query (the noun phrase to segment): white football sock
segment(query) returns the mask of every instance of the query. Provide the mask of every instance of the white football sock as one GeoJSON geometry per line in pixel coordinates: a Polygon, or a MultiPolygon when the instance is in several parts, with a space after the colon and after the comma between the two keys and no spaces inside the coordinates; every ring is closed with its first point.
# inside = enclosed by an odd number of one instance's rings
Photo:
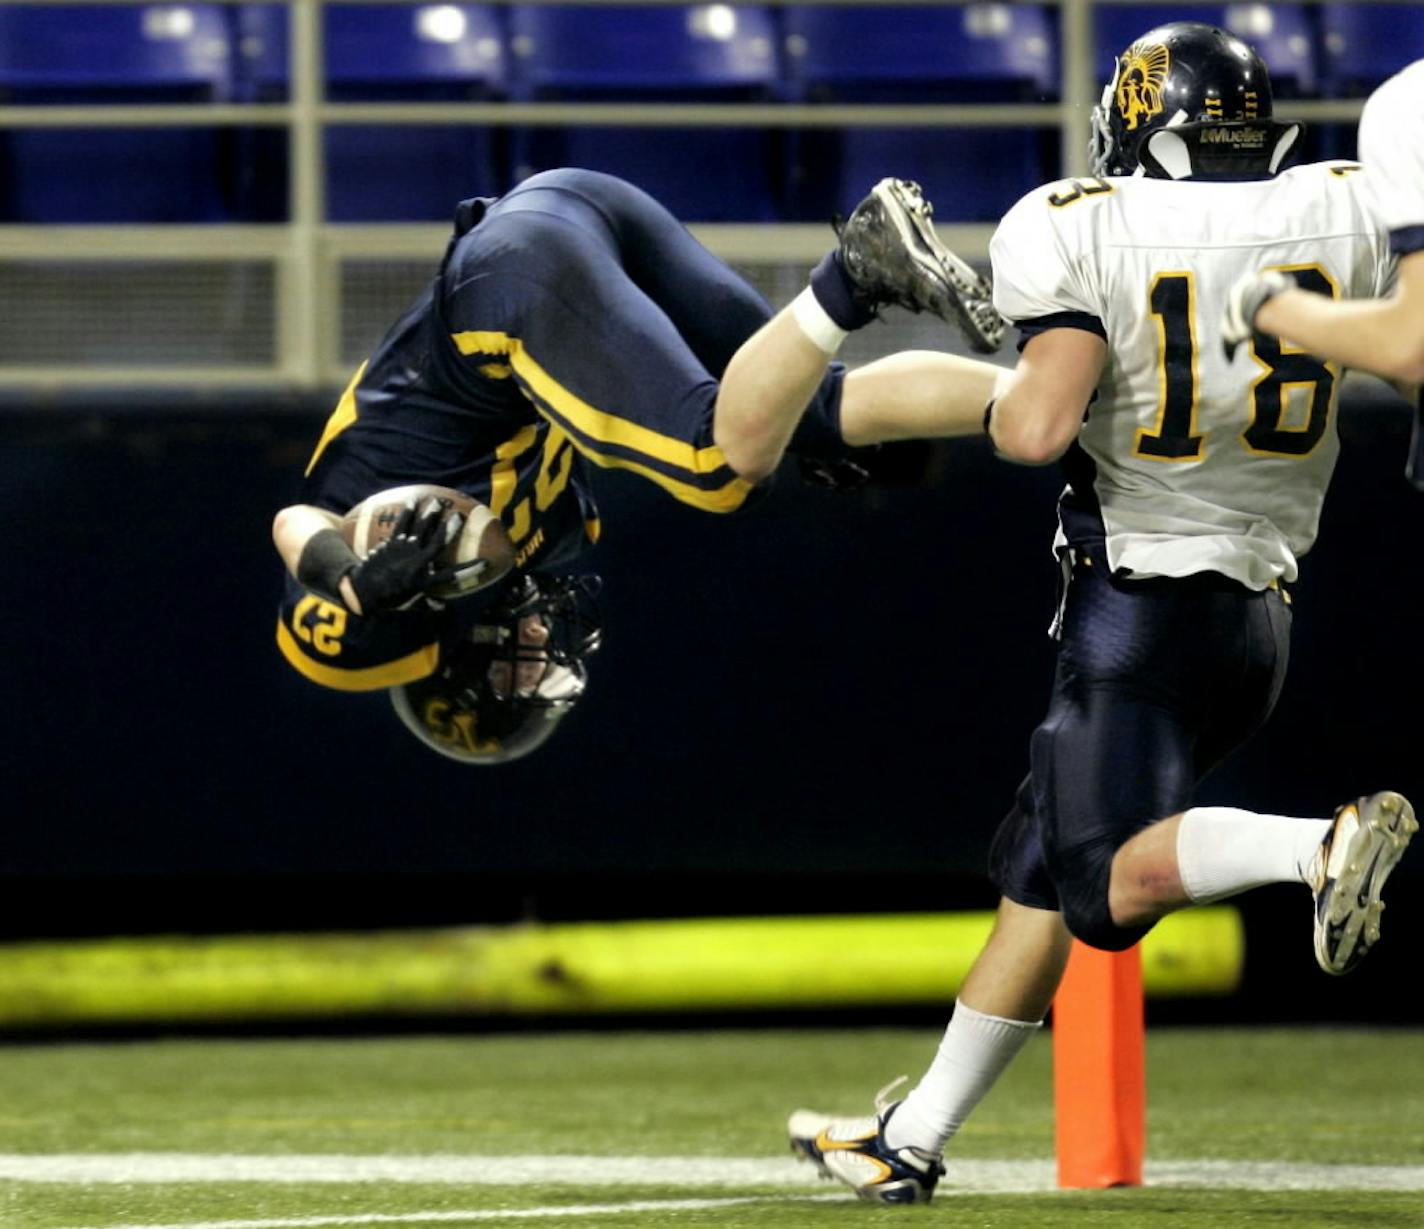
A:
{"type": "Polygon", "coordinates": [[[1029,1039],[1043,1023],[1019,1021],[983,1014],[958,1001],[931,1067],[893,1113],[886,1127],[886,1143],[893,1148],[913,1146],[938,1155],[1029,1039]]]}
{"type": "Polygon", "coordinates": [[[1183,888],[1195,903],[1206,903],[1256,887],[1277,882],[1307,882],[1308,867],[1332,821],[1269,815],[1228,807],[1193,807],[1183,813],[1177,836],[1177,862],[1183,888]]]}
{"type": "Polygon", "coordinates": [[[828,356],[833,356],[850,333],[837,325],[816,297],[810,286],[800,292],[791,304],[793,316],[807,338],[828,356]]]}

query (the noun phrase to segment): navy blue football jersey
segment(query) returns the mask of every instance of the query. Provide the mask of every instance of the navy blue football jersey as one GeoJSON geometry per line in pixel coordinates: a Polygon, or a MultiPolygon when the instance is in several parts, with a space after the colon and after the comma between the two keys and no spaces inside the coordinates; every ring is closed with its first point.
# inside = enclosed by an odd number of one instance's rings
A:
{"type": "MultiPolygon", "coordinates": [[[[634,471],[680,501],[713,513],[735,512],[755,495],[754,485],[734,472],[711,437],[719,377],[737,349],[773,315],[766,299],[702,246],[651,197],[619,179],[589,171],[558,170],[531,177],[502,199],[463,201],[439,274],[353,377],[315,447],[298,501],[341,514],[378,490],[427,482],[461,490],[487,505],[505,526],[517,551],[516,568],[533,571],[564,570],[600,533],[590,480],[593,466],[634,471]]],[[[362,619],[288,581],[278,629],[279,647],[299,672],[327,686],[362,690],[406,683],[433,671],[443,645],[462,635],[475,599],[454,603],[445,612],[413,611],[362,619]]],[[[833,458],[845,453],[838,422],[842,367],[833,363],[792,444],[802,454],[833,458]]]]}

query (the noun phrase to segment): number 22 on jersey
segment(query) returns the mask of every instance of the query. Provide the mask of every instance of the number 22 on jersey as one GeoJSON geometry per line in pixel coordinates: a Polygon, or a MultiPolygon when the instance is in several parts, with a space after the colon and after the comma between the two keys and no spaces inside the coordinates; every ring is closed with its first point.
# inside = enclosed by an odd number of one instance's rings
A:
{"type": "MultiPolygon", "coordinates": [[[[1208,440],[1197,424],[1200,384],[1195,283],[1191,272],[1168,272],[1156,276],[1149,290],[1149,307],[1158,332],[1159,408],[1154,428],[1138,430],[1134,451],[1142,458],[1165,461],[1195,461],[1205,457],[1208,440]]],[[[1250,419],[1238,442],[1252,454],[1293,457],[1307,456],[1325,434],[1335,392],[1337,368],[1273,338],[1258,334],[1252,339],[1251,357],[1263,369],[1249,390],[1250,419]]],[[[1335,298],[1338,286],[1319,265],[1276,266],[1293,275],[1300,287],[1335,298]]]]}

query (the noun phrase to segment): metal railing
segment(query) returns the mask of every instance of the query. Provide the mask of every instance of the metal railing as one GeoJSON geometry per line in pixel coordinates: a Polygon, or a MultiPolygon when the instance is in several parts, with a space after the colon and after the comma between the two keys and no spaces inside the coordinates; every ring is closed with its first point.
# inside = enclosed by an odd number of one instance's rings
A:
{"type": "MultiPolygon", "coordinates": [[[[1056,0],[1060,13],[1062,99],[1055,103],[806,105],[791,103],[330,102],[324,98],[322,52],[323,0],[289,0],[290,102],[113,105],[0,105],[0,129],[275,126],[289,131],[289,220],[282,224],[0,225],[0,308],[0,390],[152,387],[321,389],[344,383],[358,348],[376,339],[352,335],[344,293],[348,271],[363,265],[388,268],[393,303],[429,278],[449,233],[444,225],[342,224],[326,221],[321,136],[334,125],[642,126],[795,128],[1057,126],[1062,175],[1087,172],[1087,115],[1101,88],[1093,66],[1092,20],[1095,7],[1127,0],[1056,0]],[[271,333],[225,347],[182,344],[168,354],[161,345],[124,352],[120,342],[48,352],[41,329],[65,327],[64,279],[45,276],[60,269],[87,271],[100,285],[99,301],[115,304],[133,329],[150,330],[158,341],[177,324],[200,330],[202,318],[224,316],[223,296],[238,295],[250,330],[269,324],[271,333]],[[193,280],[190,311],[123,299],[135,267],[181,270],[193,280]],[[33,302],[17,301],[18,286],[33,302]]],[[[802,268],[820,258],[829,240],[824,224],[696,224],[690,228],[715,252],[763,282],[774,302],[794,294],[802,268]]],[[[1353,122],[1363,106],[1357,99],[1278,102],[1280,116],[1318,122],[1353,122]]],[[[971,260],[985,261],[992,224],[942,224],[945,240],[971,260]]],[[[852,3],[856,0],[769,0],[773,4],[852,3]]],[[[117,4],[134,0],[47,0],[52,3],[117,4]]],[[[971,0],[918,0],[959,7],[971,0]]],[[[386,321],[372,318],[365,331],[378,330],[386,321]]],[[[912,330],[899,344],[917,344],[912,330]]],[[[216,0],[233,6],[256,0],[216,0]]],[[[630,0],[663,5],[677,0],[630,0]]]]}

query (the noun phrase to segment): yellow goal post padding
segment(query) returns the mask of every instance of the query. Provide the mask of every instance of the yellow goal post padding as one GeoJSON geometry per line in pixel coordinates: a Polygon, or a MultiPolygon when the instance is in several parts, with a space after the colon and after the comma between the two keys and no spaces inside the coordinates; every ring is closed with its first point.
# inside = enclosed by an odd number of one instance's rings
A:
{"type": "MultiPolygon", "coordinates": [[[[0,945],[0,1029],[141,1023],[240,1022],[370,1016],[548,1016],[949,1005],[994,922],[987,912],[725,918],[541,924],[371,932],[31,941],[0,945]]],[[[1141,945],[1146,996],[1226,996],[1238,986],[1245,957],[1241,916],[1228,905],[1185,910],[1163,920],[1141,945]]]]}

